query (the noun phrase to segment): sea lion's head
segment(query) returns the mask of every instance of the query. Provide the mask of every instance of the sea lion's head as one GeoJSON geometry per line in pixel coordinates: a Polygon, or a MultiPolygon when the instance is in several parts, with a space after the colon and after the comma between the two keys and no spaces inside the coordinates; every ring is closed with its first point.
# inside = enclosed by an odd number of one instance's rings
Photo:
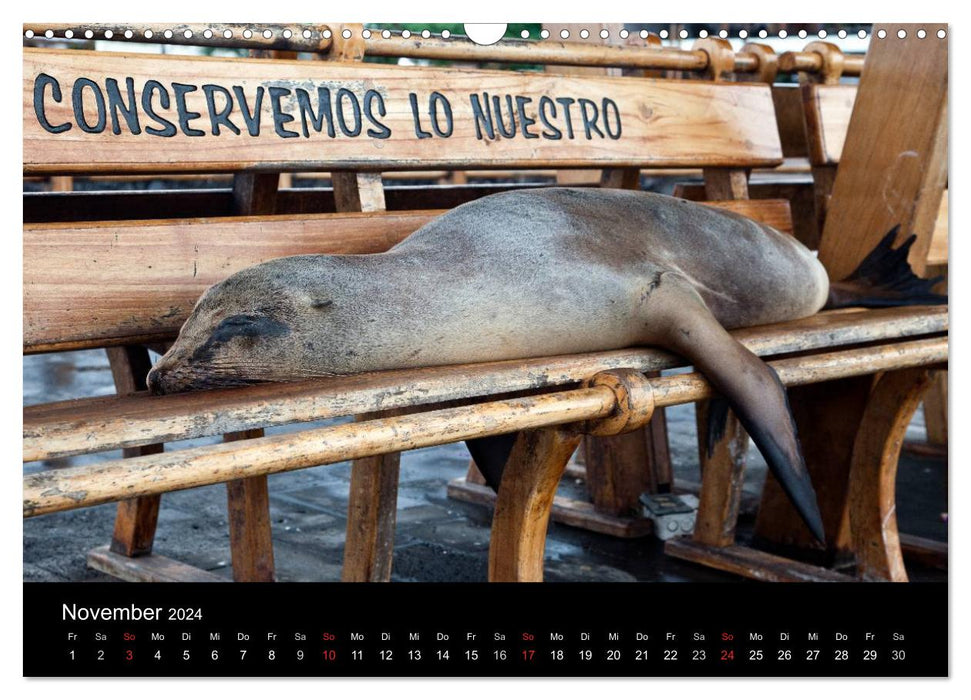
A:
{"type": "Polygon", "coordinates": [[[152,368],[147,377],[148,388],[154,394],[166,394],[194,390],[238,386],[270,381],[287,381],[333,373],[321,367],[321,356],[318,339],[327,336],[328,315],[334,302],[326,296],[306,291],[319,288],[319,278],[311,288],[305,284],[305,265],[297,264],[294,258],[284,258],[245,269],[211,287],[201,296],[172,346],[152,368]]]}

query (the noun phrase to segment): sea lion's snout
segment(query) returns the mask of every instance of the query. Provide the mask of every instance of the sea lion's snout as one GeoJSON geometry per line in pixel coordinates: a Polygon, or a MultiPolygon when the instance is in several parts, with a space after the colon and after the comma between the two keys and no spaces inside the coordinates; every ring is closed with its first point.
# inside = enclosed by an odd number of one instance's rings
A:
{"type": "Polygon", "coordinates": [[[146,380],[147,387],[150,393],[154,395],[161,395],[165,393],[163,385],[163,371],[156,367],[153,367],[148,374],[146,380]]]}

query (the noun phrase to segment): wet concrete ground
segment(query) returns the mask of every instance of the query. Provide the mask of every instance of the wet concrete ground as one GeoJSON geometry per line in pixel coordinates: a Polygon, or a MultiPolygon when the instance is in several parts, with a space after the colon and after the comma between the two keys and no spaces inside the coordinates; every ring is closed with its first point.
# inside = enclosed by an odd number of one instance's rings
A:
{"type": "MultiPolygon", "coordinates": [[[[446,495],[447,481],[464,475],[469,459],[463,444],[455,444],[406,453],[402,459],[393,576],[394,581],[483,581],[486,577],[491,513],[482,507],[451,500],[446,495]]],[[[346,463],[269,476],[276,574],[280,581],[337,581],[340,577],[350,471],[346,463]]],[[[624,541],[553,523],[546,545],[546,579],[550,581],[702,581],[738,580],[732,576],[663,556],[661,542],[653,537],[624,541]]],[[[113,580],[85,566],[86,551],[110,542],[115,505],[31,518],[24,522],[24,581],[104,581],[113,580]]],[[[155,552],[231,578],[225,487],[218,485],[163,496],[155,552]]],[[[104,351],[88,351],[24,357],[24,405],[81,397],[113,394],[114,388],[104,351]]],[[[945,461],[904,455],[899,466],[898,517],[901,531],[946,541],[947,482],[945,461]]],[[[676,479],[699,481],[693,406],[668,408],[671,450],[676,479]]],[[[750,449],[745,491],[758,495],[767,467],[756,449],[750,449]]],[[[25,471],[70,466],[119,456],[120,452],[25,465],[25,471]]],[[[912,580],[944,580],[944,572],[910,567],[912,580]]],[[[908,432],[913,439],[925,438],[920,412],[908,432]]],[[[584,493],[582,483],[564,484],[563,488],[574,498],[584,493]]],[[[745,539],[752,525],[750,516],[740,522],[740,536],[745,539]]],[[[293,426],[268,430],[269,434],[305,427],[293,426]]],[[[201,444],[217,441],[218,437],[183,444],[201,444]]]]}

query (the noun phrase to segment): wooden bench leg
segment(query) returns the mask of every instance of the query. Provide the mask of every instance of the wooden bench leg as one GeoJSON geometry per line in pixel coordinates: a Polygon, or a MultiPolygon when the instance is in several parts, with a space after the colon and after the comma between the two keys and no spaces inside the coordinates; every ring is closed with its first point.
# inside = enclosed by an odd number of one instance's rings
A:
{"type": "Polygon", "coordinates": [[[568,429],[556,427],[521,432],[514,446],[505,470],[498,494],[492,529],[489,564],[489,580],[500,582],[541,582],[543,578],[543,560],[547,528],[555,492],[568,461],[580,443],[581,435],[568,429]]]}
{"type": "Polygon", "coordinates": [[[709,444],[707,439],[710,401],[702,401],[696,404],[696,419],[702,480],[693,540],[699,543],[715,547],[725,547],[734,543],[743,484],[748,444],[748,435],[734,414],[729,411],[721,437],[709,444]]]}
{"type": "MultiPolygon", "coordinates": [[[[129,557],[134,557],[150,555],[153,547],[161,496],[150,496],[119,502],[110,549],[114,553],[129,557]]],[[[145,379],[151,366],[151,360],[147,349],[141,346],[109,347],[106,352],[118,395],[125,395],[146,389],[145,379]]],[[[161,453],[164,447],[161,443],[122,450],[124,458],[161,453]]]]}
{"type": "Polygon", "coordinates": [[[346,582],[383,582],[390,581],[392,566],[397,504],[397,494],[400,466],[400,452],[352,461],[352,468],[342,580],[346,582]]]}
{"type": "MultiPolygon", "coordinates": [[[[241,582],[271,582],[275,580],[274,563],[267,476],[259,476],[227,482],[227,502],[232,566],[234,580],[241,582]]],[[[263,429],[253,429],[224,435],[225,442],[263,437],[263,429]]]]}
{"type": "Polygon", "coordinates": [[[916,368],[885,373],[877,381],[866,407],[853,449],[849,489],[849,516],[859,576],[864,580],[907,581],[896,522],[895,483],[899,455],[907,427],[930,381],[929,371],[916,368]]]}

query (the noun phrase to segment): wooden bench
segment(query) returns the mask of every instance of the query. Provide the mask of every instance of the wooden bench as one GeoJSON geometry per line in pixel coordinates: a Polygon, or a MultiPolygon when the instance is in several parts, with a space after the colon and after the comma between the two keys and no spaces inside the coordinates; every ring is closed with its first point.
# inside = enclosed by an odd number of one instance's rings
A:
{"type": "MultiPolygon", "coordinates": [[[[713,191],[742,195],[744,169],[781,162],[778,141],[762,126],[773,123],[771,99],[766,86],[625,79],[584,79],[482,72],[279,61],[168,58],[38,50],[25,52],[25,76],[51,75],[66,87],[83,75],[132,77],[139,88],[155,75],[185,85],[209,83],[279,85],[297,78],[352,85],[364,74],[386,90],[386,125],[396,135],[376,150],[335,138],[323,158],[318,147],[266,135],[225,148],[216,136],[193,137],[212,144],[203,148],[179,132],[159,145],[139,135],[84,134],[78,121],[68,141],[25,119],[25,173],[244,171],[233,184],[248,217],[219,219],[33,224],[25,227],[25,352],[111,346],[132,390],[141,373],[133,344],[170,340],[201,290],[235,270],[263,259],[302,252],[375,252],[385,249],[435,215],[430,212],[384,212],[378,171],[419,167],[607,167],[607,182],[632,181],[622,173],[645,167],[686,167],[702,160],[713,191]],[[586,139],[524,144],[514,138],[485,143],[476,138],[467,98],[484,92],[535,96],[561,92],[593,102],[609,95],[624,126],[624,138],[612,139],[608,128],[594,150],[586,139]],[[277,171],[322,168],[335,173],[335,214],[268,216],[277,171]],[[454,107],[448,151],[426,148],[416,132],[407,93],[427,95],[437,88],[454,107]],[[634,106],[662,96],[651,115],[672,126],[660,139],[634,106]],[[82,301],[94,314],[78,313],[70,302],[82,301]]],[[[148,555],[160,493],[204,483],[229,482],[237,515],[233,548],[235,577],[244,581],[273,578],[264,474],[355,458],[347,550],[359,555],[344,565],[346,580],[386,579],[390,572],[389,532],[392,528],[397,459],[389,451],[526,428],[498,502],[491,570],[494,579],[541,578],[543,517],[552,503],[551,476],[561,471],[577,433],[549,427],[601,418],[616,411],[611,382],[632,381],[640,395],[654,397],[650,410],[639,404],[637,423],[656,408],[707,397],[708,388],[700,377],[636,379],[627,372],[592,380],[598,373],[631,369],[654,372],[677,363],[668,355],[648,350],[377,375],[308,384],[304,401],[295,403],[297,388],[256,387],[171,397],[132,396],[69,402],[25,409],[25,460],[123,447],[144,453],[128,460],[26,477],[25,515],[125,499],[114,549],[92,554],[93,564],[135,579],[202,576],[148,555]],[[419,411],[416,415],[371,418],[325,435],[344,441],[332,452],[308,449],[323,433],[258,438],[251,431],[274,424],[390,410],[419,411]],[[248,440],[161,455],[155,445],[200,434],[231,434],[248,440]],[[402,444],[387,439],[389,427],[412,425],[416,441],[402,444]],[[393,403],[379,400],[387,388],[409,382],[415,389],[393,403]],[[546,372],[546,383],[530,384],[534,363],[563,370],[546,372]],[[440,400],[469,404],[430,411],[419,408],[440,400]],[[509,392],[549,391],[541,396],[507,399],[509,392]],[[92,431],[93,424],[111,415],[115,419],[92,431]],[[233,461],[247,465],[243,470],[225,469],[233,461]],[[488,380],[501,369],[503,381],[488,380]]],[[[914,309],[827,315],[772,330],[761,353],[830,348],[842,343],[874,343],[878,345],[781,360],[778,368],[788,383],[938,363],[946,356],[946,312],[914,309]],[[899,339],[915,334],[933,336],[897,349],[899,339]]],[[[739,201],[728,205],[785,230],[788,218],[784,203],[739,201]]],[[[41,92],[48,126],[69,124],[73,114],[47,84],[41,92]]],[[[25,115],[35,108],[30,79],[24,93],[25,115]]],[[[727,59],[709,48],[712,66],[727,59]]],[[[354,49],[336,43],[338,57],[354,49]]],[[[156,107],[175,124],[179,117],[156,107]]]]}

